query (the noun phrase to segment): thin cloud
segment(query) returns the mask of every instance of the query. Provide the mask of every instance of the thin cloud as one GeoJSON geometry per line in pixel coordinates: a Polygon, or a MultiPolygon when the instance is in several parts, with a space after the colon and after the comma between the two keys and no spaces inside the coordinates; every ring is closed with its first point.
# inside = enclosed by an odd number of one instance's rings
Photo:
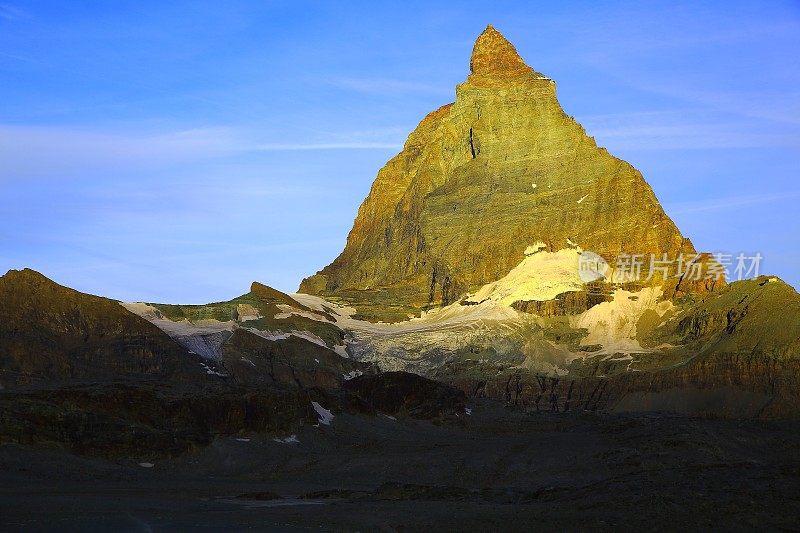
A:
{"type": "Polygon", "coordinates": [[[399,150],[403,143],[388,139],[386,132],[354,132],[312,142],[273,143],[260,141],[266,135],[227,127],[210,127],[170,131],[147,132],[111,131],[55,126],[0,125],[0,181],[11,178],[50,176],[54,170],[67,171],[104,167],[112,164],[147,165],[181,161],[200,160],[250,152],[345,150],[399,150]]]}
{"type": "Polygon", "coordinates": [[[684,214],[713,211],[723,210],[742,207],[752,205],[776,202],[800,197],[800,191],[790,191],[781,193],[765,194],[758,194],[730,197],[711,199],[695,202],[690,202],[667,205],[664,209],[671,214],[684,214]]]}
{"type": "Polygon", "coordinates": [[[20,20],[24,19],[29,18],[29,14],[25,11],[11,4],[5,3],[0,3],[0,19],[11,20],[20,20]]]}
{"type": "Polygon", "coordinates": [[[3,53],[5,52],[0,52],[0,57],[3,57],[19,61],[36,63],[36,60],[26,57],[13,54],[3,53]]]}
{"type": "Polygon", "coordinates": [[[82,170],[115,164],[138,165],[214,157],[234,152],[238,147],[234,132],[228,128],[204,128],[143,134],[96,131],[63,127],[0,125],[0,181],[10,178],[52,176],[54,169],[65,171],[82,170]]]}
{"type": "Polygon", "coordinates": [[[336,78],[329,81],[335,86],[346,89],[364,93],[394,94],[415,93],[446,94],[452,94],[452,90],[444,87],[428,84],[410,81],[380,78],[336,78]]]}
{"type": "Polygon", "coordinates": [[[690,85],[668,81],[653,83],[643,80],[633,80],[632,85],[638,89],[688,102],[692,104],[705,106],[744,117],[797,125],[800,124],[800,91],[777,92],[773,91],[738,91],[704,90],[695,88],[690,85]]]}
{"type": "Polygon", "coordinates": [[[595,137],[600,145],[621,149],[636,150],[684,150],[730,148],[775,147],[800,147],[800,129],[790,125],[779,128],[766,126],[762,123],[754,120],[744,125],[739,122],[721,120],[698,110],[690,110],[660,112],[662,111],[598,115],[579,117],[579,121],[586,127],[587,132],[595,137]]]}
{"type": "Polygon", "coordinates": [[[394,143],[364,142],[342,142],[338,143],[285,143],[263,144],[253,146],[249,150],[258,151],[302,151],[325,150],[351,150],[398,149],[402,148],[402,144],[394,143]]]}

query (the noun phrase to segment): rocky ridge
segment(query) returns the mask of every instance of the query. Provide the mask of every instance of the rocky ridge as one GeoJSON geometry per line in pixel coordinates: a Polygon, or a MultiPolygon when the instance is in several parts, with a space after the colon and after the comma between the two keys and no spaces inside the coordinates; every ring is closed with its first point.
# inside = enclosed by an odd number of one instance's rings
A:
{"type": "MultiPolygon", "coordinates": [[[[319,409],[375,414],[371,389],[355,385],[361,378],[366,385],[377,370],[372,364],[341,356],[343,332],[330,321],[324,308],[312,309],[276,290],[254,282],[248,295],[205,306],[169,306],[123,303],[62,287],[33,270],[11,271],[0,278],[0,444],[58,443],[80,453],[116,456],[176,455],[210,443],[215,437],[246,432],[287,432],[305,424],[319,424],[319,409]]],[[[432,387],[425,378],[401,374],[386,378],[427,407],[408,416],[437,417],[449,408],[425,397],[428,392],[457,391],[441,384],[432,387]]]]}

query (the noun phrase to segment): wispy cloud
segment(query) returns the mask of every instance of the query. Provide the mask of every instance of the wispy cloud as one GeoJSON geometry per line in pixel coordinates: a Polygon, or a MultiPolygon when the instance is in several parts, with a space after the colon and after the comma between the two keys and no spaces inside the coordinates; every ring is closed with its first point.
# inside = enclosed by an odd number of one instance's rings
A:
{"type": "Polygon", "coordinates": [[[29,62],[35,62],[35,60],[30,58],[14,54],[4,53],[5,52],[0,52],[0,57],[3,57],[20,61],[29,62]]]}
{"type": "Polygon", "coordinates": [[[771,203],[791,199],[800,198],[800,191],[789,191],[785,192],[764,194],[755,194],[709,199],[705,200],[672,204],[665,206],[666,211],[671,214],[686,214],[739,208],[751,205],[771,203]]]}
{"type": "Polygon", "coordinates": [[[29,14],[25,11],[18,7],[8,3],[0,3],[0,19],[13,20],[20,20],[24,19],[29,18],[29,14]]]}
{"type": "Polygon", "coordinates": [[[165,163],[207,159],[254,152],[355,150],[400,150],[402,136],[396,134],[397,128],[389,128],[385,130],[342,132],[332,135],[317,133],[309,140],[293,142],[269,142],[272,132],[250,131],[228,127],[210,127],[149,132],[125,131],[81,128],[62,126],[0,125],[0,180],[50,176],[91,169],[123,166],[127,168],[157,165],[165,163]]]}
{"type": "Polygon", "coordinates": [[[767,127],[756,121],[745,122],[724,120],[693,109],[685,110],[611,114],[582,116],[578,118],[589,134],[594,136],[600,145],[621,149],[638,150],[636,149],[682,150],[728,148],[771,147],[783,146],[800,147],[800,128],[789,125],[781,128],[767,127]]]}
{"type": "Polygon", "coordinates": [[[161,132],[138,133],[134,132],[112,132],[101,130],[53,126],[0,125],[0,138],[2,149],[0,155],[7,156],[20,149],[38,149],[39,153],[53,151],[62,151],[67,153],[84,152],[91,152],[97,157],[110,156],[154,156],[159,154],[204,153],[229,150],[235,145],[233,129],[222,127],[210,127],[161,132]]]}
{"type": "Polygon", "coordinates": [[[800,125],[800,91],[785,91],[777,92],[768,86],[760,90],[740,91],[704,89],[695,87],[688,83],[677,80],[649,80],[631,79],[631,85],[641,90],[665,96],[695,105],[699,105],[748,118],[762,119],[782,123],[800,125]]]}
{"type": "Polygon", "coordinates": [[[235,150],[237,146],[234,132],[228,128],[207,128],[151,133],[121,133],[71,128],[67,127],[0,125],[0,180],[18,177],[51,175],[56,171],[60,172],[107,166],[111,164],[149,164],[219,156],[235,150]]]}
{"type": "Polygon", "coordinates": [[[353,78],[345,77],[330,79],[330,83],[338,87],[364,93],[396,94],[411,93],[420,93],[443,94],[452,95],[453,92],[451,88],[424,83],[402,80],[379,78],[353,78]]]}
{"type": "Polygon", "coordinates": [[[343,150],[354,149],[359,150],[368,149],[401,149],[403,144],[393,143],[361,142],[339,142],[335,143],[282,143],[254,145],[250,150],[261,151],[293,151],[316,150],[343,150]]]}

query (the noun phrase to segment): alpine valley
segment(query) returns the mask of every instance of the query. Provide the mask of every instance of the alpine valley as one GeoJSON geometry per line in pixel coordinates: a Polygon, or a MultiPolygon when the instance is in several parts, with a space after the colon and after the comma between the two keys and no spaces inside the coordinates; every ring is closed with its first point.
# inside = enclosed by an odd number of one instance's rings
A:
{"type": "Polygon", "coordinates": [[[637,529],[662,524],[666,530],[690,527],[795,529],[800,523],[800,294],[774,275],[729,282],[715,256],[697,250],[672,221],[639,171],[602,148],[558,103],[555,81],[528,66],[507,39],[490,25],[475,41],[466,81],[456,87],[455,100],[426,115],[397,154],[380,170],[357,214],[343,251],[329,266],[303,280],[297,294],[285,294],[259,282],[232,300],[199,305],[116,301],[67,289],[33,270],[10,271],[0,278],[0,415],[1,513],[8,529],[50,529],[57,519],[71,529],[221,528],[371,530],[476,529],[637,529]],[[655,275],[630,276],[623,258],[673,258],[655,275]],[[602,268],[585,271],[587,257],[602,268]]]}

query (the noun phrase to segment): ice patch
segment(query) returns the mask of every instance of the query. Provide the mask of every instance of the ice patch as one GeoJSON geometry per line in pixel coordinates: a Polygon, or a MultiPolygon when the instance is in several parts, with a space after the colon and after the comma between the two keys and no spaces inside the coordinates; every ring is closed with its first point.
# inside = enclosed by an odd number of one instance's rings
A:
{"type": "Polygon", "coordinates": [[[318,336],[312,333],[306,331],[292,330],[288,332],[277,332],[265,330],[261,330],[254,328],[245,328],[249,331],[265,339],[274,341],[277,340],[285,340],[292,336],[298,337],[323,347],[327,348],[327,343],[318,336]]]}
{"type": "Polygon", "coordinates": [[[335,417],[330,411],[324,408],[317,402],[312,402],[312,405],[318,416],[318,422],[317,427],[320,424],[327,425],[331,424],[335,417]]]}
{"type": "Polygon", "coordinates": [[[625,355],[623,355],[618,357],[614,357],[611,355],[606,356],[601,360],[605,361],[607,360],[610,361],[616,362],[627,361],[631,361],[633,360],[633,356],[629,354],[625,355]]]}
{"type": "Polygon", "coordinates": [[[320,297],[301,293],[296,293],[289,296],[300,304],[313,310],[328,313],[332,315],[337,325],[352,320],[351,317],[357,313],[355,308],[347,306],[343,306],[327,301],[320,297]]]}
{"type": "Polygon", "coordinates": [[[215,375],[221,377],[227,377],[227,375],[222,373],[220,373],[214,370],[205,363],[201,362],[200,364],[205,370],[208,375],[215,375]]]}
{"type": "Polygon", "coordinates": [[[164,318],[160,311],[151,305],[139,302],[128,303],[124,302],[120,304],[131,312],[149,321],[168,335],[179,344],[191,352],[195,353],[204,358],[217,360],[222,357],[222,346],[237,326],[235,321],[203,320],[192,322],[187,320],[175,321],[164,318]]]}
{"type": "Polygon", "coordinates": [[[545,301],[554,299],[556,296],[565,292],[581,290],[584,286],[579,274],[579,264],[580,248],[564,249],[557,252],[541,252],[529,255],[505,276],[499,280],[485,285],[466,301],[477,303],[490,300],[506,305],[510,305],[518,301],[545,301]]]}
{"type": "Polygon", "coordinates": [[[535,254],[540,251],[546,248],[546,244],[541,241],[537,241],[536,243],[527,247],[524,252],[524,256],[529,256],[535,254]]]}
{"type": "Polygon", "coordinates": [[[343,374],[343,379],[347,381],[363,375],[363,372],[359,370],[353,370],[347,374],[343,374]]]}
{"type": "Polygon", "coordinates": [[[534,316],[519,312],[510,307],[490,300],[478,304],[464,305],[457,303],[423,312],[420,317],[396,323],[371,323],[348,318],[343,325],[349,332],[348,350],[352,359],[361,361],[366,360],[377,362],[382,370],[399,370],[424,372],[437,364],[437,359],[428,356],[433,349],[438,356],[461,349],[470,344],[501,346],[508,342],[508,338],[526,325],[536,320],[534,316]]]}
{"type": "Polygon", "coordinates": [[[344,358],[350,358],[350,356],[346,350],[346,345],[337,345],[335,346],[334,347],[334,351],[339,355],[344,358]]]}
{"type": "Polygon", "coordinates": [[[658,301],[663,293],[661,287],[647,287],[635,293],[619,289],[613,292],[613,301],[598,304],[579,315],[570,319],[570,325],[574,328],[585,328],[589,333],[581,342],[586,345],[600,344],[604,347],[600,351],[592,352],[592,355],[606,355],[640,353],[652,351],[643,348],[636,339],[637,333],[636,324],[645,312],[649,310],[655,311],[659,317],[662,317],[675,306],[670,300],[658,301]]]}
{"type": "Polygon", "coordinates": [[[282,311],[274,316],[275,319],[285,319],[290,317],[293,315],[304,317],[315,321],[326,322],[331,322],[327,318],[321,315],[294,307],[286,304],[277,304],[277,307],[282,311]]]}

